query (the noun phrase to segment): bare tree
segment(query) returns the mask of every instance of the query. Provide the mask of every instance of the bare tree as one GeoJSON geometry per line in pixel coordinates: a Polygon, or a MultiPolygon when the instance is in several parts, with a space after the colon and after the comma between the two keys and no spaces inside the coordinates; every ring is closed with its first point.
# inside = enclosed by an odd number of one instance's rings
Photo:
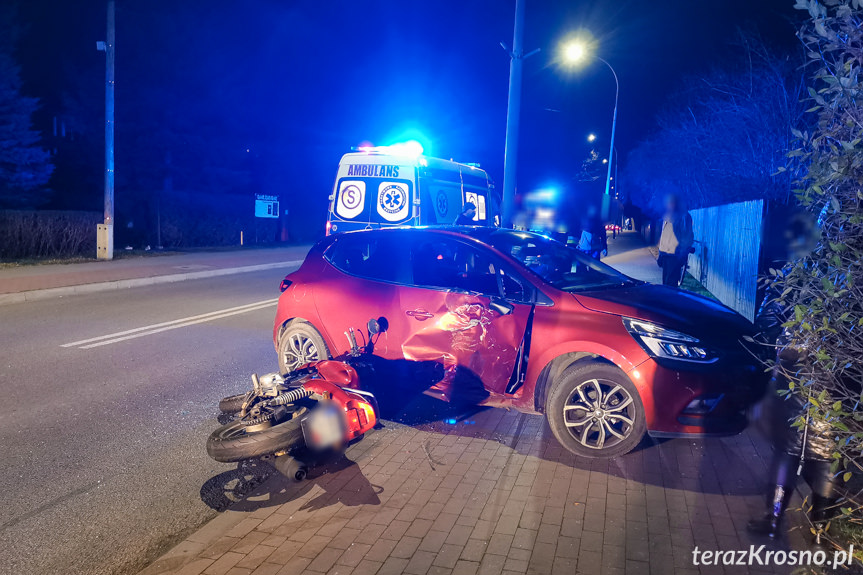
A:
{"type": "Polygon", "coordinates": [[[673,193],[687,199],[691,208],[757,198],[789,198],[791,191],[791,180],[785,168],[794,137],[791,131],[803,112],[800,102],[803,82],[795,60],[774,55],[756,36],[741,33],[736,44],[737,58],[733,67],[716,69],[705,75],[689,78],[657,120],[658,130],[630,154],[623,176],[634,203],[649,213],[658,214],[664,194],[673,193]]]}

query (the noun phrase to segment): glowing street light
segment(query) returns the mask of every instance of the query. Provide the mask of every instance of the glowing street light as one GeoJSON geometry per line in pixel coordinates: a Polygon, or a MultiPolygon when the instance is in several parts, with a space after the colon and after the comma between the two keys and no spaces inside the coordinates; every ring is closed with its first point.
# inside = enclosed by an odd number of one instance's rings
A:
{"type": "Polygon", "coordinates": [[[584,42],[576,40],[568,43],[564,48],[564,57],[567,62],[572,64],[581,62],[587,56],[587,48],[584,42]]]}
{"type": "MultiPolygon", "coordinates": [[[[562,46],[563,61],[571,65],[579,64],[587,59],[592,58],[601,62],[607,66],[614,76],[616,88],[611,137],[609,159],[602,162],[608,164],[608,170],[606,182],[605,195],[610,195],[610,188],[614,150],[616,125],[619,95],[619,83],[617,75],[614,69],[607,61],[600,57],[589,53],[588,45],[583,40],[574,40],[567,43],[562,46]]],[[[596,136],[592,134],[588,136],[588,141],[593,142],[596,136]]]]}
{"type": "Polygon", "coordinates": [[[589,142],[594,142],[597,138],[596,134],[592,133],[587,136],[588,143],[589,142]]]}

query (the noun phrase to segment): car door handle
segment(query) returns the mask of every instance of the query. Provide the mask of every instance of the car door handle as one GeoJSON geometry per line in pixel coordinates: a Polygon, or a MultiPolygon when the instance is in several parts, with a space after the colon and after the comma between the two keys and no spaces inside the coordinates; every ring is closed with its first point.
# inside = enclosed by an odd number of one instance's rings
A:
{"type": "Polygon", "coordinates": [[[426,310],[422,309],[417,309],[413,310],[409,310],[405,312],[408,316],[413,318],[419,321],[424,321],[433,318],[434,314],[431,313],[426,310]]]}

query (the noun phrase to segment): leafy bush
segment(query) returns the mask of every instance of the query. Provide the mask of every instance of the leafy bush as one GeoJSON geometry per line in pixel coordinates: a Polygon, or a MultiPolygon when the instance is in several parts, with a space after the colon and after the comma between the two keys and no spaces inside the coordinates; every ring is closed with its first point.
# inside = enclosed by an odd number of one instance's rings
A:
{"type": "MultiPolygon", "coordinates": [[[[835,442],[833,471],[847,482],[863,471],[863,407],[861,403],[863,343],[863,195],[863,76],[863,0],[797,0],[796,7],[808,11],[810,17],[797,34],[806,49],[810,69],[809,98],[810,130],[795,132],[800,145],[788,155],[795,160],[799,202],[819,218],[821,239],[810,254],[775,272],[773,283],[790,318],[784,325],[793,346],[802,352],[796,373],[789,374],[790,393],[800,394],[809,401],[808,418],[828,425],[835,442]]],[[[842,508],[846,514],[857,513],[852,503],[842,508]]],[[[794,425],[806,425],[804,414],[794,425]]]]}
{"type": "Polygon", "coordinates": [[[95,257],[96,249],[96,225],[102,222],[102,214],[97,212],[0,210],[0,260],[8,260],[58,258],[80,256],[95,257]]]}
{"type": "Polygon", "coordinates": [[[170,197],[163,198],[161,220],[161,242],[165,248],[205,247],[239,245],[241,230],[244,234],[244,245],[271,243],[278,240],[279,219],[259,218],[254,217],[254,199],[248,195],[223,195],[216,200],[208,193],[175,191],[170,197]]]}

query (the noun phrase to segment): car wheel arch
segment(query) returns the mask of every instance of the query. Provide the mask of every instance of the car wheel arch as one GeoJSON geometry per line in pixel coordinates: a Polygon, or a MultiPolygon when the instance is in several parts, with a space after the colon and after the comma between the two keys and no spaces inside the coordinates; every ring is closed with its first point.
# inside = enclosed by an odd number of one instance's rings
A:
{"type": "Polygon", "coordinates": [[[594,352],[580,351],[570,351],[557,356],[545,365],[537,378],[534,390],[534,410],[539,413],[545,413],[547,399],[551,389],[556,381],[566,369],[576,364],[593,363],[612,366],[619,370],[623,375],[629,379],[642,395],[642,382],[634,381],[622,366],[608,358],[594,352]]]}
{"type": "Polygon", "coordinates": [[[290,318],[282,322],[277,331],[276,337],[274,342],[277,349],[282,336],[287,329],[294,325],[301,324],[307,324],[320,334],[327,346],[331,348],[331,343],[328,339],[326,333],[313,323],[307,319],[300,317],[296,317],[290,318]]]}
{"type": "Polygon", "coordinates": [[[571,351],[558,356],[554,358],[544,366],[538,377],[534,390],[534,407],[537,412],[544,413],[549,391],[555,380],[570,366],[580,362],[601,361],[612,363],[598,355],[593,353],[580,351],[571,351]]]}

